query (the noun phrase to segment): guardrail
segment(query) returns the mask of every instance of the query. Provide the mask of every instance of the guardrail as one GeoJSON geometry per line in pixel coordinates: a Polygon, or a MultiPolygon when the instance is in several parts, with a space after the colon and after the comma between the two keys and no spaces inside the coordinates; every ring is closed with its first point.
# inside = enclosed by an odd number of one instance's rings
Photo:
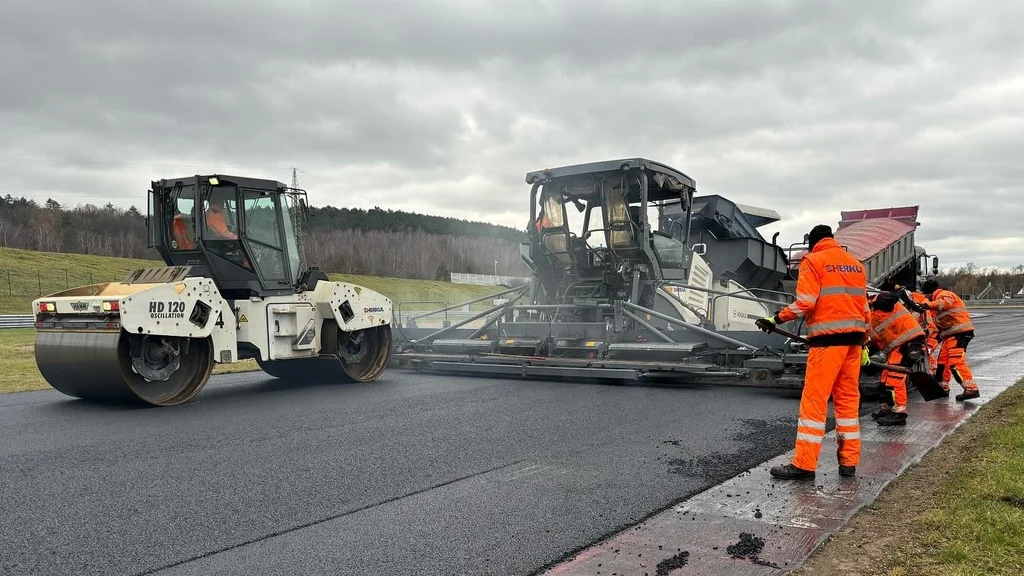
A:
{"type": "Polygon", "coordinates": [[[34,316],[30,315],[0,315],[0,329],[15,328],[29,328],[34,327],[34,316]]]}
{"type": "Polygon", "coordinates": [[[1017,308],[1024,307],[1024,298],[1003,298],[999,299],[973,299],[965,300],[965,303],[968,308],[977,307],[1006,307],[1017,308]]]}

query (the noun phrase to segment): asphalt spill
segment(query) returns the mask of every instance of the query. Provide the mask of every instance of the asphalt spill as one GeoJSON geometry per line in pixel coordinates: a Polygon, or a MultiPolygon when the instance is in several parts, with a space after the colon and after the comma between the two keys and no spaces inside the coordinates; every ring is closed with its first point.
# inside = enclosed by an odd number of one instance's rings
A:
{"type": "Polygon", "coordinates": [[[764,540],[749,533],[740,533],[738,542],[727,547],[727,552],[734,558],[744,558],[757,555],[763,550],[764,540]]]}
{"type": "Polygon", "coordinates": [[[674,570],[681,568],[687,564],[689,555],[689,551],[682,551],[669,558],[662,560],[656,567],[656,576],[667,576],[674,570]]]}
{"type": "Polygon", "coordinates": [[[739,541],[727,547],[727,551],[733,559],[745,559],[755,564],[768,567],[779,568],[776,564],[762,559],[758,556],[763,551],[765,540],[752,534],[743,532],[739,534],[739,541]]]}
{"type": "MultiPolygon", "coordinates": [[[[765,445],[783,445],[795,438],[795,418],[786,417],[770,420],[742,419],[743,429],[732,437],[739,449],[731,453],[715,452],[707,453],[696,458],[674,457],[665,456],[670,474],[707,478],[717,483],[735,475],[737,467],[749,467],[760,463],[763,459],[765,445]]],[[[663,444],[681,448],[683,453],[691,452],[685,444],[677,440],[662,440],[663,444]]]]}

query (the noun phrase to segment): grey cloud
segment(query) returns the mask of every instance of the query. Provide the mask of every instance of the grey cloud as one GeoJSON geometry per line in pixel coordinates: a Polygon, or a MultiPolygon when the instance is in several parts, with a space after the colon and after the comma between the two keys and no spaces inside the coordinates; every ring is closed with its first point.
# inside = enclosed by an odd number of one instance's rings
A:
{"type": "Polygon", "coordinates": [[[751,2],[411,2],[356,0],[344,2],[253,1],[242,11],[234,3],[74,2],[10,0],[0,7],[0,77],[10,80],[0,92],[0,158],[49,158],[55,164],[5,163],[0,192],[118,200],[140,206],[148,179],[193,171],[161,164],[237,166],[233,171],[287,180],[295,164],[314,204],[378,205],[524,226],[528,188],[522,177],[533,168],[641,154],[666,161],[694,177],[701,191],[776,209],[785,219],[774,227],[788,244],[817,222],[836,223],[840,210],[922,204],[919,240],[950,264],[975,260],[1014,266],[1021,246],[994,244],[996,238],[1024,236],[1016,215],[1024,213],[1021,123],[1024,116],[1023,40],[1018,31],[1024,8],[1020,2],[853,2],[808,0],[751,2]]]}

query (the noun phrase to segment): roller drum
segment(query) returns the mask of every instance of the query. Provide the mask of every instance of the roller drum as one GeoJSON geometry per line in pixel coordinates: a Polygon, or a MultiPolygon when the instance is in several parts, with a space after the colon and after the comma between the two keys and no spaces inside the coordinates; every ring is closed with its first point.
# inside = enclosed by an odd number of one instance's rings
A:
{"type": "Polygon", "coordinates": [[[389,364],[393,345],[391,328],[387,325],[381,325],[351,333],[347,333],[339,330],[338,339],[338,356],[343,369],[348,378],[357,382],[367,382],[372,381],[379,377],[389,364]]]}
{"type": "Polygon", "coordinates": [[[35,357],[39,371],[50,386],[66,395],[88,400],[110,403],[161,406],[181,404],[193,398],[207,383],[213,367],[213,356],[210,342],[205,339],[189,340],[187,353],[181,355],[179,369],[165,381],[147,381],[133,370],[128,335],[123,332],[68,332],[39,330],[35,336],[35,357]]]}
{"type": "Polygon", "coordinates": [[[257,358],[257,362],[263,371],[272,376],[286,380],[300,380],[308,382],[338,382],[345,383],[373,381],[380,376],[389,364],[393,346],[390,326],[382,325],[350,333],[335,329],[334,333],[327,335],[331,348],[337,348],[337,354],[334,358],[327,356],[309,359],[263,360],[257,358]]]}

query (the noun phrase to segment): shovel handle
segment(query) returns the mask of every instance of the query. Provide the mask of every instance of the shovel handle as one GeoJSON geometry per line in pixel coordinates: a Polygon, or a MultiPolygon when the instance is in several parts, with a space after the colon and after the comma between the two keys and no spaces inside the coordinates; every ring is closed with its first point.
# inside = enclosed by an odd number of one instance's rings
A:
{"type": "Polygon", "coordinates": [[[772,326],[772,331],[776,333],[781,335],[803,343],[809,343],[807,339],[796,334],[787,331],[776,326],[772,326]]]}
{"type": "Polygon", "coordinates": [[[897,372],[905,374],[913,374],[914,371],[906,367],[872,361],[870,364],[871,365],[891,371],[897,372]]]}
{"type": "MultiPolygon", "coordinates": [[[[905,374],[913,374],[914,371],[906,367],[872,361],[870,364],[871,365],[888,370],[905,374]]],[[[773,327],[773,331],[781,335],[804,343],[808,343],[807,339],[800,336],[777,327],[773,327]]]]}

